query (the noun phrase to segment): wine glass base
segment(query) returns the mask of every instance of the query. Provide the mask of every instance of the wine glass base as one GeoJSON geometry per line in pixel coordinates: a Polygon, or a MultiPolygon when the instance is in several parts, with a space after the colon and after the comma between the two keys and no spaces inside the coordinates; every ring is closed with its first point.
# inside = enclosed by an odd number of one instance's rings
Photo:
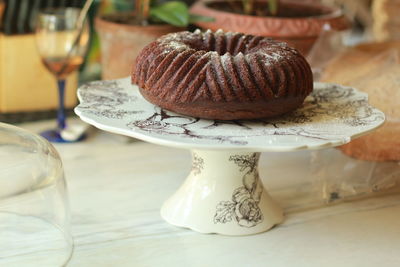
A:
{"type": "Polygon", "coordinates": [[[40,135],[49,141],[55,143],[72,143],[81,141],[85,139],[86,138],[86,134],[84,133],[76,138],[77,139],[65,139],[63,138],[59,129],[55,129],[51,130],[47,130],[43,132],[40,133],[40,135]]]}

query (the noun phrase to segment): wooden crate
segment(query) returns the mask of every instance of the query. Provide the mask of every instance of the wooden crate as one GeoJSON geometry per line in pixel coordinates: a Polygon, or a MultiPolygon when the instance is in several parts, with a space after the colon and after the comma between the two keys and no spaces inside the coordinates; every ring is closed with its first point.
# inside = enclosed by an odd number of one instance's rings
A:
{"type": "MultiPolygon", "coordinates": [[[[35,37],[33,34],[7,36],[0,33],[0,113],[8,113],[34,111],[39,111],[56,109],[58,105],[58,91],[55,77],[46,69],[42,63],[36,48],[35,37]]],[[[77,103],[76,93],[77,85],[77,71],[69,76],[66,89],[65,102],[67,108],[73,108],[77,103]]]]}

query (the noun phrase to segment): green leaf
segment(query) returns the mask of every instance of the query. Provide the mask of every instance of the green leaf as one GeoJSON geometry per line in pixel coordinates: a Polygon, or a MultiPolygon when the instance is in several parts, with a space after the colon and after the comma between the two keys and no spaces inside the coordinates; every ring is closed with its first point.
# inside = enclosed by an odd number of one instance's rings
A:
{"type": "Polygon", "coordinates": [[[272,15],[276,15],[278,11],[278,4],[277,0],[269,0],[268,2],[268,6],[269,10],[272,15]]]}
{"type": "Polygon", "coordinates": [[[204,16],[195,14],[189,14],[189,22],[192,23],[200,21],[203,22],[211,22],[215,21],[215,18],[211,17],[204,16]]]}
{"type": "Polygon", "coordinates": [[[177,1],[171,1],[151,8],[150,15],[152,19],[157,19],[169,24],[180,27],[186,27],[189,23],[189,14],[187,5],[185,3],[177,1]]]}

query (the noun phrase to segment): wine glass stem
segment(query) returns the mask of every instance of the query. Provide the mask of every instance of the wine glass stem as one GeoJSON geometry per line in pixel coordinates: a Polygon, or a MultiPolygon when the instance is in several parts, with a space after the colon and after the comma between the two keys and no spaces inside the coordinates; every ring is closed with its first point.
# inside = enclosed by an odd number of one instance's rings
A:
{"type": "Polygon", "coordinates": [[[64,79],[58,79],[57,82],[58,86],[59,100],[59,104],[58,108],[57,117],[58,128],[61,129],[65,129],[66,125],[66,120],[64,103],[65,93],[65,86],[66,80],[64,79]]]}

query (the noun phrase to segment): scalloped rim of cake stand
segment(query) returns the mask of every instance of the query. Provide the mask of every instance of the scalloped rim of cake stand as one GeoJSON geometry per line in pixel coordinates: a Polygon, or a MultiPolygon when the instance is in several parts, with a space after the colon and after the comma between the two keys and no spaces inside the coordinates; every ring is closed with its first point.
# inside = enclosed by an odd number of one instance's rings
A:
{"type": "MultiPolygon", "coordinates": [[[[88,113],[88,109],[85,109],[86,101],[84,95],[85,90],[92,88],[92,82],[87,85],[81,86],[78,90],[78,96],[80,103],[75,109],[75,113],[84,121],[100,129],[114,133],[128,136],[156,144],[188,149],[219,150],[230,150],[251,151],[266,152],[264,151],[277,152],[283,152],[310,149],[319,149],[342,145],[358,137],[373,131],[382,125],[385,119],[383,112],[379,111],[368,104],[364,104],[363,108],[367,106],[375,113],[375,116],[380,116],[379,120],[369,124],[356,127],[358,131],[347,134],[343,134],[340,138],[332,138],[318,139],[318,134],[315,137],[295,135],[266,135],[262,137],[269,140],[270,144],[264,143],[240,145],[229,143],[215,143],[211,144],[202,142],[198,142],[198,140],[189,138],[161,135],[154,132],[150,129],[149,131],[143,131],[137,127],[130,128],[126,127],[130,119],[111,119],[88,113]],[[293,140],[298,140],[298,142],[293,142],[293,140]]],[[[108,81],[99,81],[96,83],[110,83],[114,82],[121,86],[121,92],[126,94],[126,97],[134,97],[136,102],[145,107],[142,109],[149,113],[164,111],[146,101],[134,86],[130,85],[129,78],[123,79],[108,81]]],[[[340,90],[351,89],[356,98],[367,101],[368,95],[353,88],[333,84],[319,83],[315,83],[315,87],[324,87],[340,88],[340,90]]],[[[115,112],[131,112],[136,111],[128,105],[136,106],[135,102],[121,104],[121,110],[116,109],[115,112]]],[[[327,126],[332,128],[324,131],[326,132],[332,131],[337,127],[343,124],[333,123],[327,126]]],[[[236,138],[244,140],[254,138],[245,135],[236,138]]],[[[200,120],[199,123],[207,124],[211,124],[212,120],[200,120]]],[[[113,91],[107,92],[109,98],[113,97],[113,91]]],[[[182,116],[183,119],[195,119],[187,116],[182,116]]],[[[178,115],[176,113],[165,111],[172,115],[178,115]]],[[[98,111],[106,111],[105,106],[98,111]]],[[[227,134],[226,129],[220,133],[227,134]]],[[[219,127],[216,127],[215,131],[219,131],[219,127]]],[[[224,124],[220,120],[218,124],[224,124]]],[[[260,129],[256,124],[255,128],[260,129]]],[[[297,125],[291,128],[296,129],[297,125]]],[[[242,121],[246,123],[252,121],[242,121]]],[[[93,102],[98,105],[99,103],[93,102]]]]}

